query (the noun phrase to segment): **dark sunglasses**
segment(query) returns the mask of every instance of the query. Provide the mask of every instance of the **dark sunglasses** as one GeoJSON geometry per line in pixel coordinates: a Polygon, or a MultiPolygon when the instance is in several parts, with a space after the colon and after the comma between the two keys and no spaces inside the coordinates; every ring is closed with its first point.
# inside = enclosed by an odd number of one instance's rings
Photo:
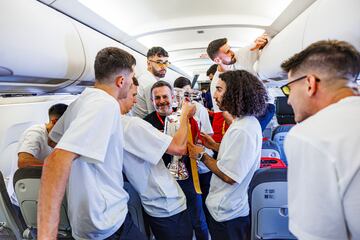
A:
{"type": "MultiPolygon", "coordinates": [[[[289,86],[291,84],[297,81],[304,79],[308,77],[308,75],[307,75],[300,77],[292,81],[291,81],[284,85],[280,87],[281,90],[286,97],[288,97],[290,94],[290,90],[291,90],[289,86]]],[[[321,80],[317,78],[315,78],[317,83],[318,82],[321,80]]]]}

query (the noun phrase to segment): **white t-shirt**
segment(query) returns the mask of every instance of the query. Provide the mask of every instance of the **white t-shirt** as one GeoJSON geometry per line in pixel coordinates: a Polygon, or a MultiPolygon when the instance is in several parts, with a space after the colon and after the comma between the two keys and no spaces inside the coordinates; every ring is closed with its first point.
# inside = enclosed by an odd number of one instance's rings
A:
{"type": "Polygon", "coordinates": [[[210,183],[210,188],[208,196],[206,200],[206,204],[211,215],[216,221],[221,222],[231,220],[239,217],[243,217],[249,215],[249,207],[247,190],[254,173],[259,168],[260,163],[262,140],[261,126],[256,118],[252,116],[244,116],[246,117],[236,118],[230,126],[223,138],[221,143],[217,159],[217,166],[221,171],[235,181],[234,185],[227,184],[213,173],[210,183]]]}
{"type": "Polygon", "coordinates": [[[166,151],[173,138],[161,132],[149,123],[137,117],[122,116],[122,123],[124,127],[124,137],[125,141],[124,150],[124,172],[131,183],[139,194],[145,211],[151,216],[156,217],[170,217],[186,209],[186,199],[184,194],[180,187],[169,171],[165,166],[163,161],[161,160],[162,156],[166,151]]]}
{"type": "MultiPolygon", "coordinates": [[[[257,74],[254,70],[254,64],[257,60],[259,56],[259,50],[251,51],[250,50],[251,46],[245,46],[247,47],[239,48],[239,49],[235,54],[237,60],[235,64],[232,66],[232,70],[245,70],[255,75],[257,74]]],[[[218,79],[219,81],[219,76],[222,72],[217,71],[214,75],[210,85],[210,91],[211,93],[214,112],[222,112],[217,105],[215,99],[213,98],[216,90],[216,86],[218,79]]]]}
{"type": "Polygon", "coordinates": [[[256,75],[256,73],[254,69],[254,64],[257,60],[259,56],[259,50],[250,51],[250,49],[253,47],[251,46],[245,46],[247,47],[240,48],[235,54],[237,60],[235,64],[234,65],[234,70],[245,70],[255,75],[256,75]]]}
{"type": "MultiPolygon", "coordinates": [[[[25,131],[22,135],[19,141],[18,153],[23,152],[28,153],[32,155],[39,160],[44,161],[47,156],[51,153],[52,149],[48,144],[48,135],[45,124],[38,124],[34,125],[27,129],[25,131]]],[[[13,177],[15,173],[18,168],[18,164],[13,164],[7,188],[10,198],[12,203],[18,206],[18,202],[14,191],[13,184],[13,177]]]]}
{"type": "Polygon", "coordinates": [[[139,84],[138,88],[137,97],[137,102],[134,106],[131,111],[133,116],[136,116],[142,118],[142,119],[147,115],[155,110],[151,100],[151,89],[152,85],[158,81],[156,77],[151,73],[149,71],[145,71],[138,79],[139,84]]]}
{"type": "MultiPolygon", "coordinates": [[[[196,111],[194,117],[195,120],[197,121],[198,125],[200,131],[210,135],[214,134],[207,109],[201,104],[195,101],[194,102],[194,103],[196,107],[196,111]]],[[[200,174],[209,172],[210,171],[205,165],[203,162],[199,162],[198,165],[198,171],[200,174]]],[[[211,156],[213,155],[213,151],[207,148],[205,148],[205,152],[211,156]]]]}
{"type": "Polygon", "coordinates": [[[118,102],[111,96],[102,90],[94,88],[86,88],[83,92],[74,102],[70,104],[66,111],[53,128],[49,135],[51,139],[58,143],[55,148],[67,150],[81,155],[73,161],[67,188],[68,212],[70,222],[72,229],[72,234],[75,239],[103,239],[108,237],[118,230],[124,221],[128,211],[127,206],[128,196],[127,192],[123,189],[123,177],[122,173],[123,163],[123,131],[120,119],[120,108],[118,102]]]}
{"type": "Polygon", "coordinates": [[[360,239],[360,110],[360,97],[353,96],[345,98],[323,109],[311,117],[293,127],[287,135],[285,141],[285,150],[289,164],[288,173],[288,190],[289,224],[290,229],[298,239],[317,240],[354,239],[360,239]],[[352,234],[352,238],[348,236],[348,232],[352,234]]]}
{"type": "Polygon", "coordinates": [[[24,133],[20,139],[18,153],[23,152],[29,153],[33,155],[35,157],[40,160],[43,160],[51,153],[52,149],[48,144],[48,135],[45,124],[38,124],[40,125],[35,125],[27,129],[24,133]]]}

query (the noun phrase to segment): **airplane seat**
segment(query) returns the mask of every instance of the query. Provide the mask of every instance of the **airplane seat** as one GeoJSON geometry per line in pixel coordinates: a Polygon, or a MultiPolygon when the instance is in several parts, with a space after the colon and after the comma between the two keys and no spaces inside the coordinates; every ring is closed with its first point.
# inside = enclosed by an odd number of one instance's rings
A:
{"type": "Polygon", "coordinates": [[[287,168],[287,166],[281,159],[274,157],[261,157],[260,168],[287,168]]]}
{"type": "Polygon", "coordinates": [[[267,126],[264,130],[263,133],[263,137],[266,138],[270,138],[271,140],[272,128],[267,126]]]}
{"type": "Polygon", "coordinates": [[[281,158],[287,166],[287,160],[284,149],[284,141],[287,134],[294,125],[288,124],[287,125],[283,125],[277,126],[274,130],[272,134],[272,141],[273,141],[279,145],[281,158]]]}
{"type": "Polygon", "coordinates": [[[129,194],[128,209],[128,210],[133,221],[140,231],[148,235],[147,233],[148,233],[147,229],[145,226],[144,218],[143,215],[143,211],[140,197],[132,185],[127,180],[125,176],[124,178],[124,188],[127,192],[129,194]]]}
{"type": "Polygon", "coordinates": [[[285,153],[283,147],[284,140],[286,136],[286,135],[295,124],[293,108],[287,103],[287,97],[282,96],[280,97],[276,97],[275,99],[276,111],[276,115],[277,121],[279,125],[273,130],[271,139],[277,143],[279,144],[281,152],[281,158],[287,165],[287,161],[285,153]]]}
{"type": "Polygon", "coordinates": [[[275,106],[276,110],[275,112],[277,121],[279,125],[290,124],[295,124],[293,108],[287,103],[287,97],[283,96],[279,96],[275,98],[275,106]]]}
{"type": "Polygon", "coordinates": [[[18,143],[23,132],[28,128],[36,123],[33,120],[28,122],[24,122],[13,125],[6,130],[0,150],[0,170],[5,178],[6,186],[11,183],[11,178],[10,174],[17,168],[17,164],[18,156],[17,158],[18,143]]]}
{"type": "Polygon", "coordinates": [[[282,159],[280,147],[276,142],[264,137],[263,140],[262,144],[261,157],[266,157],[282,159]]]}
{"type": "Polygon", "coordinates": [[[251,226],[251,240],[268,239],[296,239],[290,232],[288,226],[287,190],[287,168],[281,168],[275,169],[267,168],[263,168],[256,171],[250,183],[248,193],[250,206],[251,226]]]}
{"type": "Polygon", "coordinates": [[[0,172],[0,191],[1,195],[0,202],[0,239],[4,240],[7,239],[22,239],[23,233],[25,232],[26,226],[23,225],[12,206],[12,204],[10,200],[2,173],[0,172]]]}
{"type": "Polygon", "coordinates": [[[270,140],[267,138],[263,138],[262,148],[261,153],[261,159],[260,168],[285,168],[288,166],[282,161],[283,157],[279,145],[274,141],[270,140]]]}
{"type": "MultiPolygon", "coordinates": [[[[40,180],[42,172],[42,167],[30,167],[28,168],[20,168],[15,172],[13,181],[15,193],[18,200],[19,205],[26,224],[29,231],[36,235],[37,221],[37,213],[38,195],[40,187],[40,180]]],[[[66,193],[61,206],[59,229],[58,232],[58,239],[73,239],[71,236],[71,229],[67,214],[67,208],[66,193]]]]}

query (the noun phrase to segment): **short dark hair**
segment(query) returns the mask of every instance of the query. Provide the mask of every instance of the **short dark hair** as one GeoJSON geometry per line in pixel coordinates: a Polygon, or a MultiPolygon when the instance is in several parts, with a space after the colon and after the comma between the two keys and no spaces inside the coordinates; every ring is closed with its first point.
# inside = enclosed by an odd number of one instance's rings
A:
{"type": "Polygon", "coordinates": [[[190,85],[191,87],[191,81],[187,78],[180,76],[182,77],[178,77],[174,82],[174,87],[177,88],[183,88],[185,86],[190,85]]]}
{"type": "Polygon", "coordinates": [[[97,53],[94,65],[95,75],[96,80],[100,82],[105,82],[111,75],[125,71],[132,72],[132,67],[136,64],[136,60],[134,56],[123,50],[115,47],[108,47],[101,50],[97,53]]]}
{"type": "Polygon", "coordinates": [[[133,80],[133,84],[136,86],[140,86],[139,85],[138,79],[134,76],[132,80],[133,80]]]}
{"type": "Polygon", "coordinates": [[[207,53],[211,60],[214,60],[219,50],[223,45],[227,43],[227,38],[220,38],[222,39],[217,39],[210,42],[207,48],[207,53]]]}
{"type": "Polygon", "coordinates": [[[173,90],[171,86],[168,82],[161,80],[159,81],[158,81],[152,85],[150,92],[152,98],[152,93],[155,88],[157,88],[165,86],[169,88],[172,93],[172,89],[173,90]]]}
{"type": "Polygon", "coordinates": [[[60,118],[66,110],[68,106],[68,105],[61,103],[53,105],[49,108],[48,113],[49,117],[52,117],[53,116],[57,118],[60,118]]]}
{"type": "Polygon", "coordinates": [[[220,108],[227,111],[231,114],[238,117],[243,116],[260,116],[265,113],[266,105],[266,101],[268,100],[268,96],[266,90],[264,86],[257,77],[250,73],[244,70],[238,70],[234,71],[230,71],[220,74],[219,78],[226,83],[226,90],[223,96],[220,108]]]}
{"type": "Polygon", "coordinates": [[[155,46],[148,50],[147,54],[147,58],[154,56],[163,57],[167,57],[169,56],[167,51],[161,47],[157,46],[155,46]]]}
{"type": "Polygon", "coordinates": [[[344,41],[332,40],[322,40],[312,44],[302,51],[296,54],[281,64],[282,69],[286,72],[292,71],[292,73],[309,69],[318,69],[324,71],[334,76],[344,78],[357,78],[360,71],[360,53],[350,44],[344,41]]]}
{"type": "Polygon", "coordinates": [[[208,75],[212,74],[214,75],[216,73],[218,65],[216,64],[214,64],[210,66],[206,73],[206,76],[210,76],[208,75]]]}

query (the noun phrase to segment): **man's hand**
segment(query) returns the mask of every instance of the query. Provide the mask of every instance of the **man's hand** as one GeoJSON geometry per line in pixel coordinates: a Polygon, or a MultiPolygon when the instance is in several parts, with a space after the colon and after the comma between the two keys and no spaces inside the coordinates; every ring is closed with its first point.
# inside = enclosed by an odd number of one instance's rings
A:
{"type": "Polygon", "coordinates": [[[186,118],[190,118],[194,116],[196,111],[196,107],[195,104],[189,103],[191,102],[184,101],[182,104],[182,110],[181,108],[182,113],[181,113],[182,115],[188,117],[186,118]]]}
{"type": "Polygon", "coordinates": [[[209,135],[205,133],[201,132],[201,139],[202,143],[205,147],[213,150],[218,151],[219,147],[219,144],[215,142],[213,138],[209,135]]]}
{"type": "Polygon", "coordinates": [[[259,50],[260,50],[266,46],[266,45],[269,41],[269,36],[266,34],[264,34],[260,36],[254,41],[254,47],[251,48],[250,51],[259,50]]]}
{"type": "Polygon", "coordinates": [[[190,142],[188,142],[187,145],[189,157],[192,159],[194,159],[198,160],[198,157],[200,153],[204,152],[204,150],[203,146],[196,145],[190,142]]]}

